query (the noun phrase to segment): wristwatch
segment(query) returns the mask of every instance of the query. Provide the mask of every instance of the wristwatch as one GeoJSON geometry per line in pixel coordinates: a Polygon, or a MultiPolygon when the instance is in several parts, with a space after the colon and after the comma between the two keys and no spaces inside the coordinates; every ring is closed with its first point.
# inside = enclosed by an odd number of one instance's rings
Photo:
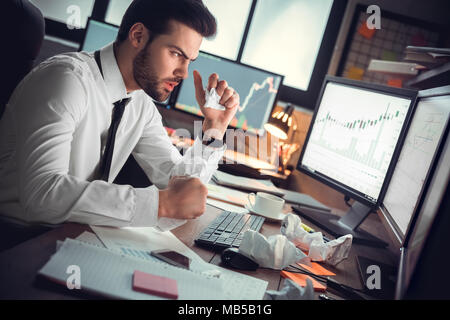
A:
{"type": "Polygon", "coordinates": [[[223,145],[223,140],[219,140],[208,136],[204,134],[203,135],[202,144],[206,146],[212,147],[215,148],[221,148],[223,145]]]}

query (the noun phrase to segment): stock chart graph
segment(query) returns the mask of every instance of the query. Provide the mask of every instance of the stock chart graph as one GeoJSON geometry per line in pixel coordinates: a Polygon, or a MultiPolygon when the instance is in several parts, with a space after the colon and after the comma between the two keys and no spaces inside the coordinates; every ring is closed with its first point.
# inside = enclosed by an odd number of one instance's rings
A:
{"type": "Polygon", "coordinates": [[[383,204],[395,221],[402,234],[405,234],[411,217],[417,204],[431,164],[438,147],[439,143],[443,136],[450,115],[449,98],[424,99],[418,105],[396,165],[394,172],[384,199],[383,204]]]}
{"type": "Polygon", "coordinates": [[[410,101],[406,99],[331,83],[325,89],[319,109],[317,113],[307,146],[302,160],[302,164],[362,193],[372,200],[377,200],[398,141],[405,120],[409,109],[410,101]]]}
{"type": "Polygon", "coordinates": [[[199,57],[191,64],[189,77],[183,81],[176,101],[175,108],[201,116],[202,114],[195,97],[195,88],[192,73],[193,70],[198,70],[203,78],[203,84],[206,88],[208,76],[214,72],[219,75],[219,80],[226,80],[229,86],[239,93],[240,97],[240,105],[235,116],[229,124],[233,127],[260,134],[264,132],[263,126],[267,121],[269,117],[282,81],[282,77],[262,70],[256,69],[227,60],[203,53],[200,53],[199,57]]]}
{"type": "MultiPolygon", "coordinates": [[[[319,119],[316,123],[322,126],[319,139],[316,143],[321,146],[330,150],[334,150],[335,153],[358,162],[359,163],[380,170],[384,162],[387,150],[383,150],[378,162],[374,157],[376,149],[380,142],[380,137],[387,122],[392,121],[399,117],[401,111],[397,110],[395,114],[387,113],[388,109],[386,112],[372,119],[359,119],[345,122],[341,122],[334,117],[328,112],[325,118],[319,119]],[[330,140],[325,139],[324,136],[326,130],[338,129],[332,126],[341,126],[342,131],[346,131],[346,136],[351,135],[350,142],[345,148],[334,148],[330,140]],[[372,135],[367,152],[364,148],[357,149],[357,146],[361,146],[361,136],[367,133],[372,135]]],[[[333,130],[336,132],[339,130],[333,130]]]]}

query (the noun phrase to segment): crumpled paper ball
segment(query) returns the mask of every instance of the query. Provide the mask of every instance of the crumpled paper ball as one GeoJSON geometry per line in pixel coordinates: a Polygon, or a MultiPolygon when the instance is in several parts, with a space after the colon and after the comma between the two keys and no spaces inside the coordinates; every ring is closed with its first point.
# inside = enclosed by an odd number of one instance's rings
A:
{"type": "Polygon", "coordinates": [[[222,97],[218,95],[214,87],[209,90],[207,88],[205,91],[205,102],[206,100],[204,107],[206,108],[210,108],[218,110],[225,110],[225,107],[219,103],[221,98],[222,97]]]}
{"type": "Polygon", "coordinates": [[[314,300],[314,292],[313,285],[310,279],[308,277],[305,282],[307,283],[306,287],[302,287],[290,279],[286,279],[283,287],[280,291],[270,290],[266,290],[266,300],[314,300]]]}
{"type": "Polygon", "coordinates": [[[339,238],[325,243],[321,232],[310,233],[304,230],[301,226],[301,218],[291,213],[282,220],[281,233],[287,237],[294,245],[303,249],[304,250],[309,250],[308,256],[313,261],[322,261],[331,265],[335,266],[348,257],[351,247],[353,236],[350,234],[342,236],[339,238]]]}
{"type": "Polygon", "coordinates": [[[267,238],[261,234],[252,230],[248,230],[244,234],[242,241],[239,247],[239,252],[243,254],[258,263],[260,267],[264,267],[279,270],[281,270],[293,263],[302,261],[306,258],[310,262],[306,255],[291,242],[290,242],[286,236],[280,234],[271,236],[267,238]]]}

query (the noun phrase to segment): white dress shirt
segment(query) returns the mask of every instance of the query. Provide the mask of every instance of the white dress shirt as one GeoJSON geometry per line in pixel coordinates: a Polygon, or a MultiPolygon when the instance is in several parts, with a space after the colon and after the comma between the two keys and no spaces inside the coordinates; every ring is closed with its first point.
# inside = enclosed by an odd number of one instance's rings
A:
{"type": "Polygon", "coordinates": [[[203,146],[199,138],[183,157],[172,144],[161,122],[161,116],[152,100],[141,90],[128,94],[115,58],[112,43],[101,50],[100,57],[104,79],[97,66],[93,53],[82,52],[59,55],[47,60],[34,69],[17,87],[8,103],[0,124],[0,215],[31,223],[58,224],[67,221],[96,225],[120,226],[157,226],[165,230],[181,225],[183,220],[158,218],[158,189],[166,188],[171,175],[191,175],[199,177],[204,183],[208,182],[222,157],[225,147],[218,149],[203,146]],[[127,105],[117,131],[111,168],[108,182],[97,180],[98,169],[105,146],[113,108],[113,103],[125,97],[131,97],[131,102],[127,105]],[[154,185],[147,188],[136,188],[126,185],[111,184],[131,153],[154,185]]]}

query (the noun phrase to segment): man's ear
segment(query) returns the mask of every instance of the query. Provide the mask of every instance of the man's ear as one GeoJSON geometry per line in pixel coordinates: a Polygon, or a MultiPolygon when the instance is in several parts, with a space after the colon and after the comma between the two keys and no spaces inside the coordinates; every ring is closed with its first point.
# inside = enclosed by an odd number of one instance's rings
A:
{"type": "Polygon", "coordinates": [[[128,34],[128,38],[132,46],[137,49],[141,50],[145,45],[146,44],[149,37],[150,32],[149,31],[142,23],[138,22],[133,25],[130,29],[128,34]]]}

